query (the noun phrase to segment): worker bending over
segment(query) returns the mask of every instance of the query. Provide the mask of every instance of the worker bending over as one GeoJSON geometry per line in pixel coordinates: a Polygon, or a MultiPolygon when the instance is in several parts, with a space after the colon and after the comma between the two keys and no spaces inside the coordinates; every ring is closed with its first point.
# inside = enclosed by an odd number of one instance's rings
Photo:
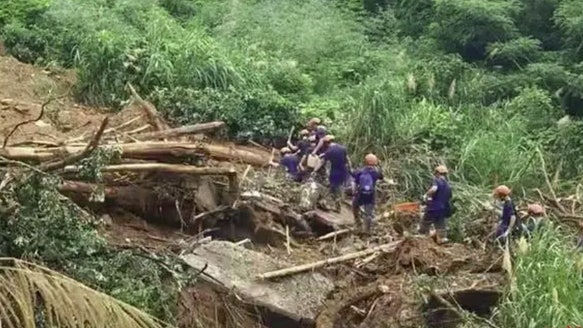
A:
{"type": "Polygon", "coordinates": [[[346,147],[334,142],[335,138],[333,135],[327,135],[322,140],[326,151],[320,155],[321,159],[319,165],[315,168],[315,172],[319,172],[326,162],[330,162],[329,182],[330,192],[334,200],[335,211],[340,213],[344,185],[348,174],[351,170],[351,166],[346,147]]]}
{"type": "Polygon", "coordinates": [[[497,241],[501,243],[505,243],[505,242],[515,229],[516,221],[516,213],[514,205],[510,197],[511,192],[510,188],[504,185],[500,185],[494,189],[494,194],[493,192],[494,199],[500,201],[502,204],[502,210],[499,217],[499,222],[497,227],[495,236],[497,241]]]}
{"type": "Polygon", "coordinates": [[[544,224],[545,218],[545,210],[543,206],[539,204],[529,204],[527,208],[527,212],[521,220],[521,229],[525,237],[531,238],[534,233],[542,228],[544,224]]]}
{"type": "Polygon", "coordinates": [[[442,165],[438,165],[434,171],[434,175],[431,186],[423,197],[426,207],[419,229],[419,233],[426,235],[428,234],[432,224],[434,225],[437,235],[437,239],[438,243],[448,243],[447,232],[447,220],[452,214],[451,200],[452,196],[452,191],[449,183],[447,179],[448,169],[442,165]]]}
{"type": "Polygon", "coordinates": [[[299,169],[299,160],[296,154],[292,154],[291,150],[287,147],[284,147],[279,151],[282,156],[279,163],[271,162],[270,164],[275,167],[282,167],[285,169],[287,178],[294,181],[298,182],[302,182],[302,173],[299,169]]]}
{"type": "Polygon", "coordinates": [[[370,233],[372,229],[374,217],[375,199],[375,189],[377,181],[384,179],[383,175],[379,167],[378,157],[373,154],[367,154],[364,159],[364,167],[353,172],[353,177],[354,181],[353,186],[353,195],[352,209],[355,223],[360,230],[362,228],[362,224],[360,216],[361,207],[364,208],[365,216],[365,232],[370,233]]]}

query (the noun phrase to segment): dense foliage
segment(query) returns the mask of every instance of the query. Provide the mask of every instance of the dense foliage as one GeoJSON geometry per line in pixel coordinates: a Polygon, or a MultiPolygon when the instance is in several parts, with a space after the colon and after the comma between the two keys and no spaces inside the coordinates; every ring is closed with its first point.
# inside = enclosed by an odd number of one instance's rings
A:
{"type": "Polygon", "coordinates": [[[0,253],[2,257],[22,258],[42,264],[78,280],[91,287],[108,294],[168,322],[174,322],[178,303],[177,291],[190,279],[190,275],[176,258],[151,258],[141,252],[122,251],[109,247],[103,238],[97,234],[96,224],[81,213],[79,209],[61,195],[56,189],[60,182],[54,177],[33,172],[16,176],[13,181],[6,186],[0,196],[0,253]],[[168,271],[169,266],[173,272],[168,271]]]}
{"type": "MultiPolygon", "coordinates": [[[[174,121],[182,123],[221,119],[228,123],[230,135],[267,139],[288,134],[290,125],[299,125],[307,116],[318,115],[353,149],[356,159],[369,149],[383,154],[391,175],[399,181],[404,195],[416,196],[425,185],[431,167],[441,160],[450,166],[461,204],[469,208],[454,218],[454,224],[462,234],[464,219],[473,213],[476,190],[486,190],[498,183],[507,183],[516,190],[530,190],[544,182],[543,162],[551,175],[558,176],[556,189],[571,190],[579,183],[583,172],[583,125],[578,117],[583,116],[583,0],[244,0],[238,1],[190,0],[5,0],[0,12],[0,28],[6,49],[20,60],[36,64],[77,68],[79,79],[76,96],[88,103],[117,107],[127,96],[123,87],[129,81],[174,121]]],[[[577,303],[565,303],[563,326],[569,319],[567,315],[577,303]]],[[[530,326],[556,323],[531,318],[530,326]]],[[[76,250],[87,253],[97,246],[76,250]]],[[[524,326],[520,317],[513,326],[524,326]]],[[[505,308],[508,318],[512,318],[510,307],[505,308]]]]}

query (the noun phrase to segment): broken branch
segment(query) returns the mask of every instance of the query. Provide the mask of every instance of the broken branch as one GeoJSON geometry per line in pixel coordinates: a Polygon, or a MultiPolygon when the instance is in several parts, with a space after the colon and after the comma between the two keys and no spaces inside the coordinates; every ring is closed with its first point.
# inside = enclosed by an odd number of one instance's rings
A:
{"type": "Polygon", "coordinates": [[[21,122],[15,125],[5,137],[2,147],[2,148],[6,148],[7,142],[8,144],[9,139],[18,128],[29,123],[35,122],[40,120],[44,115],[45,108],[53,101],[57,98],[51,96],[41,105],[41,109],[39,114],[37,118],[21,122]]]}
{"type": "Polygon", "coordinates": [[[103,120],[99,129],[90,143],[86,147],[84,150],[76,154],[73,154],[66,158],[60,161],[47,163],[40,166],[40,170],[48,171],[62,168],[68,165],[76,162],[90,155],[98,146],[100,140],[107,125],[109,121],[109,117],[105,117],[105,119],[103,120]]]}
{"type": "Polygon", "coordinates": [[[357,258],[366,256],[379,251],[388,252],[394,251],[401,242],[400,241],[390,243],[381,245],[361,251],[347,254],[341,256],[293,267],[278,270],[265,273],[258,276],[259,279],[269,279],[291,275],[311,270],[338,263],[349,261],[357,258]]]}

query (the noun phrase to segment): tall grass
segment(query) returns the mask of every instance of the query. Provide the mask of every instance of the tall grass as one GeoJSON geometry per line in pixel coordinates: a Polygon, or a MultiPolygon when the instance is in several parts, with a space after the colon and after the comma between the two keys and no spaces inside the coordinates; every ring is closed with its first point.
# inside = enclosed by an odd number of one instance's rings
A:
{"type": "Polygon", "coordinates": [[[581,291],[583,287],[582,269],[583,259],[580,253],[574,252],[574,240],[568,237],[567,232],[555,227],[551,227],[542,233],[535,236],[529,248],[519,249],[514,265],[515,288],[509,290],[505,299],[499,307],[499,321],[501,327],[522,327],[527,328],[580,326],[583,321],[583,295],[581,291]]]}

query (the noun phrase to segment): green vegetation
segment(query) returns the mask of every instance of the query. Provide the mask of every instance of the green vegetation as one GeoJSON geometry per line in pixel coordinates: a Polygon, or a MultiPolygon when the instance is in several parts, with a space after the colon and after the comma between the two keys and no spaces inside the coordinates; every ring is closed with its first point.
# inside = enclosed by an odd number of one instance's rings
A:
{"type": "MultiPolygon", "coordinates": [[[[544,182],[543,160],[552,175],[558,173],[557,191],[569,192],[582,180],[583,126],[579,119],[583,114],[583,1],[573,0],[313,0],[235,1],[199,0],[6,0],[0,11],[0,30],[7,50],[18,59],[35,64],[76,68],[80,77],[76,92],[80,101],[117,108],[127,96],[123,86],[129,81],[173,121],[182,123],[221,119],[227,121],[230,135],[266,141],[288,134],[290,124],[298,126],[309,116],[321,116],[329,127],[354,150],[355,160],[370,150],[383,154],[391,175],[399,181],[407,197],[417,196],[425,186],[431,166],[444,161],[452,170],[460,204],[468,208],[452,220],[461,239],[463,232],[463,221],[480,210],[475,201],[476,194],[485,194],[497,183],[506,183],[516,190],[528,192],[544,182]],[[556,122],[567,114],[572,116],[569,123],[560,125],[556,122]]],[[[580,318],[581,300],[574,280],[556,288],[561,300],[552,311],[539,296],[549,297],[550,290],[530,293],[540,283],[529,278],[549,279],[542,286],[563,278],[552,276],[550,267],[531,268],[535,260],[564,266],[554,273],[571,279],[573,264],[552,261],[570,261],[569,243],[554,237],[536,242],[529,256],[519,260],[516,267],[518,294],[509,295],[514,302],[503,305],[501,322],[517,327],[563,326],[580,318]]],[[[89,243],[81,248],[63,245],[64,253],[43,255],[61,267],[78,267],[65,254],[99,252],[102,246],[89,243]]],[[[147,304],[152,295],[127,296],[133,292],[116,289],[117,280],[93,283],[161,315],[147,304]]],[[[9,252],[43,251],[42,245],[9,245],[9,252]]],[[[35,207],[23,216],[41,220],[46,216],[35,207]]],[[[88,230],[79,228],[67,238],[87,238],[88,230]]]]}

